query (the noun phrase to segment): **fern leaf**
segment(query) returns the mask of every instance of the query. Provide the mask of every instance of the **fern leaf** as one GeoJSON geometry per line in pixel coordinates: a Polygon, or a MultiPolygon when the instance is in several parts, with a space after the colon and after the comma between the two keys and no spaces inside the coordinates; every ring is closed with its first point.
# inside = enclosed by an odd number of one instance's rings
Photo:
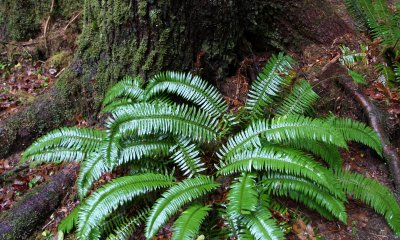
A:
{"type": "Polygon", "coordinates": [[[128,240],[133,235],[136,228],[143,224],[145,220],[145,218],[149,211],[150,210],[146,209],[144,210],[139,212],[136,216],[129,218],[124,218],[117,224],[118,225],[113,227],[114,231],[114,232],[110,234],[107,238],[107,240],[128,240]]]}
{"type": "Polygon", "coordinates": [[[176,220],[173,226],[173,231],[172,240],[189,240],[193,239],[198,233],[201,225],[211,208],[207,206],[203,206],[199,204],[194,204],[184,211],[180,217],[176,220]]]}
{"type": "Polygon", "coordinates": [[[57,230],[62,232],[65,233],[70,233],[73,228],[76,227],[78,220],[78,214],[80,210],[80,205],[77,205],[70,213],[69,215],[62,220],[59,224],[57,228],[57,230]]]}
{"type": "Polygon", "coordinates": [[[79,239],[89,239],[89,235],[92,240],[99,239],[99,235],[95,234],[92,234],[92,232],[96,233],[96,229],[101,225],[107,215],[109,214],[118,207],[131,200],[135,197],[158,189],[172,186],[174,184],[173,179],[169,176],[158,174],[147,173],[142,175],[122,177],[114,180],[96,191],[84,202],[79,213],[78,234],[79,239]]]}
{"type": "Polygon", "coordinates": [[[166,133],[173,134],[202,142],[206,141],[210,141],[216,138],[217,132],[217,119],[211,117],[206,113],[195,108],[184,105],[171,105],[163,103],[156,103],[152,104],[146,103],[139,103],[122,108],[113,113],[113,117],[108,121],[107,126],[113,134],[119,134],[123,135],[127,133],[135,134],[139,136],[153,134],[157,133],[166,134],[166,133]]]}
{"type": "Polygon", "coordinates": [[[77,181],[78,193],[81,199],[86,196],[86,195],[90,189],[93,183],[101,177],[103,173],[113,170],[107,165],[106,165],[103,159],[103,155],[99,153],[93,153],[84,161],[79,172],[77,181]]]}
{"type": "Polygon", "coordinates": [[[130,143],[122,145],[121,150],[119,154],[119,158],[118,165],[122,165],[122,164],[130,162],[134,160],[138,160],[146,157],[167,156],[169,155],[171,150],[174,146],[173,141],[167,139],[151,138],[147,137],[143,139],[137,139],[130,141],[130,143]]]}
{"type": "Polygon", "coordinates": [[[246,173],[244,173],[240,177],[236,179],[235,183],[232,184],[227,198],[229,202],[227,209],[227,213],[228,213],[231,219],[236,220],[242,215],[249,214],[253,211],[255,211],[258,205],[258,193],[256,187],[255,179],[255,175],[246,173]]]}
{"type": "Polygon", "coordinates": [[[316,141],[304,139],[300,139],[302,140],[289,141],[283,144],[289,145],[288,146],[307,151],[313,154],[322,158],[332,169],[337,170],[341,169],[343,164],[342,158],[337,147],[336,146],[323,143],[316,141]]]}
{"type": "Polygon", "coordinates": [[[158,74],[152,78],[146,88],[146,93],[145,91],[146,99],[148,100],[160,93],[166,92],[175,94],[198,105],[203,110],[214,116],[220,116],[227,111],[228,107],[222,95],[218,92],[216,88],[209,84],[198,76],[193,76],[189,73],[171,72],[164,72],[159,74],[158,74]]]}
{"type": "Polygon", "coordinates": [[[133,78],[129,76],[127,76],[122,80],[120,81],[111,88],[106,94],[103,101],[103,106],[107,106],[110,104],[114,104],[114,102],[117,102],[122,99],[128,100],[128,99],[133,102],[137,102],[139,100],[143,97],[144,91],[141,87],[143,81],[138,77],[133,78]]]}
{"type": "Polygon", "coordinates": [[[256,240],[283,240],[284,236],[282,232],[278,227],[272,217],[271,213],[265,208],[261,208],[256,211],[244,216],[242,220],[250,232],[256,240]]]}
{"type": "Polygon", "coordinates": [[[188,175],[189,178],[198,173],[204,170],[204,163],[201,162],[201,159],[199,155],[200,153],[198,150],[196,145],[191,143],[189,139],[185,139],[181,138],[177,140],[177,144],[174,148],[175,152],[171,157],[175,164],[177,164],[179,168],[180,168],[184,175],[188,175]]]}
{"type": "Polygon", "coordinates": [[[347,148],[346,143],[341,133],[332,128],[330,124],[320,119],[313,119],[301,116],[293,115],[274,118],[270,121],[265,120],[259,120],[255,121],[247,128],[228,140],[228,141],[222,148],[219,155],[224,159],[229,157],[238,151],[251,147],[251,146],[260,147],[260,138],[264,138],[268,141],[279,143],[289,141],[312,140],[347,148]]]}
{"type": "Polygon", "coordinates": [[[263,115],[264,110],[269,104],[273,102],[273,97],[277,96],[281,91],[282,87],[285,86],[285,78],[281,75],[287,75],[289,71],[292,67],[294,60],[288,56],[281,53],[277,56],[273,55],[269,60],[267,64],[259,74],[256,81],[252,85],[248,95],[248,99],[245,107],[251,115],[253,117],[259,117],[263,115]]]}
{"type": "MultiPolygon", "coordinates": [[[[105,132],[101,130],[97,130],[88,128],[80,128],[72,127],[70,128],[61,128],[53,131],[45,135],[37,140],[28,148],[24,151],[22,159],[24,161],[30,158],[37,160],[52,161],[51,159],[55,154],[58,150],[65,151],[65,161],[73,160],[72,156],[74,151],[77,157],[82,156],[86,153],[92,152],[99,147],[102,143],[105,137],[105,132]],[[72,151],[68,154],[68,150],[72,151]]],[[[61,154],[57,157],[58,161],[64,161],[63,155],[61,154]]]]}
{"type": "Polygon", "coordinates": [[[111,113],[117,110],[118,108],[127,106],[131,105],[135,102],[130,99],[124,99],[126,98],[122,99],[114,100],[114,101],[110,103],[101,110],[102,113],[111,113]]]}
{"type": "MultiPolygon", "coordinates": [[[[317,210],[321,208],[327,209],[330,214],[334,216],[346,224],[347,222],[347,216],[345,207],[342,200],[337,199],[328,192],[316,185],[312,182],[298,177],[287,175],[276,174],[270,174],[266,180],[266,187],[270,193],[279,196],[283,196],[290,197],[297,201],[304,203],[305,205],[317,210]],[[321,207],[316,207],[311,203],[315,203],[321,207]],[[307,202],[310,198],[314,201],[312,202],[307,202]]],[[[326,215],[323,211],[322,215],[326,215]]]]}
{"type": "Polygon", "coordinates": [[[366,84],[367,82],[363,76],[359,73],[355,71],[348,69],[348,73],[351,78],[352,78],[355,83],[362,84],[366,84]]]}
{"type": "Polygon", "coordinates": [[[312,87],[308,82],[304,80],[299,80],[296,84],[290,94],[285,97],[283,101],[280,105],[277,110],[277,114],[281,116],[286,115],[298,114],[303,115],[301,114],[309,113],[313,103],[315,103],[320,97],[313,91],[312,87]]]}
{"type": "Polygon", "coordinates": [[[337,172],[337,178],[342,186],[344,191],[349,194],[354,198],[362,201],[373,208],[377,212],[384,216],[390,227],[392,228],[396,235],[400,235],[400,207],[397,202],[395,197],[389,189],[378,182],[367,178],[359,174],[347,172],[337,172]]]}
{"type": "Polygon", "coordinates": [[[317,184],[324,187],[330,192],[341,199],[345,199],[345,196],[343,192],[337,184],[335,184],[335,178],[332,173],[309,157],[296,150],[286,149],[283,151],[278,148],[265,148],[249,150],[234,155],[233,157],[229,159],[227,164],[222,164],[218,172],[220,174],[226,175],[238,172],[250,172],[254,170],[261,171],[277,171],[292,175],[305,177],[313,181],[317,184]]]}
{"type": "Polygon", "coordinates": [[[355,141],[363,144],[370,147],[376,151],[381,157],[383,151],[381,142],[376,132],[365,124],[361,122],[355,121],[349,118],[332,118],[328,120],[332,125],[335,130],[340,131],[346,141],[355,141]]]}
{"type": "Polygon", "coordinates": [[[145,233],[146,238],[149,239],[155,235],[163,224],[165,224],[171,216],[178,212],[181,207],[187,203],[206,194],[212,190],[219,186],[219,184],[216,184],[211,178],[203,176],[197,176],[197,177],[185,180],[172,187],[162,195],[162,197],[157,200],[155,205],[153,206],[149,217],[147,221],[145,233]]]}

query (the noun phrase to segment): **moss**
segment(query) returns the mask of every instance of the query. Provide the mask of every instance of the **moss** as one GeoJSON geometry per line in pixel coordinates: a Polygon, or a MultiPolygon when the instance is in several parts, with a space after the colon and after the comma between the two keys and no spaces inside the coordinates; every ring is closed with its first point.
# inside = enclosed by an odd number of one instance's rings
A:
{"type": "Polygon", "coordinates": [[[145,18],[147,14],[147,10],[148,4],[147,0],[139,0],[138,3],[138,13],[139,17],[143,19],[145,18]]]}
{"type": "Polygon", "coordinates": [[[47,61],[47,63],[51,66],[58,68],[66,67],[68,64],[72,59],[72,54],[66,51],[62,51],[58,53],[57,53],[50,57],[47,61]]]}

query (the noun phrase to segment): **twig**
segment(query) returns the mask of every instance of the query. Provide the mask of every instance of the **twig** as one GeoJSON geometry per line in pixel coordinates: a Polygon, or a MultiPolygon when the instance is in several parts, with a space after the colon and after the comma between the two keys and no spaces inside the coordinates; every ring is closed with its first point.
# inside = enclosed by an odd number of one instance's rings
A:
{"type": "Polygon", "coordinates": [[[52,14],[54,8],[55,0],[52,0],[51,5],[51,6],[48,18],[47,19],[45,24],[43,38],[44,36],[45,42],[45,47],[47,52],[48,52],[47,41],[47,31],[48,27],[52,14]]]}
{"type": "Polygon", "coordinates": [[[55,78],[58,78],[65,69],[65,68],[61,69],[55,76],[55,78]]]}
{"type": "Polygon", "coordinates": [[[63,31],[65,32],[70,25],[71,24],[81,15],[81,12],[80,12],[72,18],[67,24],[64,28],[63,31]]]}

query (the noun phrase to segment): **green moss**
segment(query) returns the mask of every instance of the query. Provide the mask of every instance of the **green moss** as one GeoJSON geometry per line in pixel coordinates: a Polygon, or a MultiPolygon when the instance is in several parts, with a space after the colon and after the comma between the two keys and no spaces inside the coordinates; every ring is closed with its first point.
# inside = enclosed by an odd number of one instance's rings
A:
{"type": "Polygon", "coordinates": [[[140,18],[144,19],[147,14],[147,10],[148,4],[147,0],[139,0],[138,3],[138,14],[140,18]]]}
{"type": "Polygon", "coordinates": [[[62,51],[60,52],[55,54],[48,59],[47,62],[50,66],[53,66],[57,68],[61,68],[66,66],[72,59],[72,54],[66,51],[62,51]]]}

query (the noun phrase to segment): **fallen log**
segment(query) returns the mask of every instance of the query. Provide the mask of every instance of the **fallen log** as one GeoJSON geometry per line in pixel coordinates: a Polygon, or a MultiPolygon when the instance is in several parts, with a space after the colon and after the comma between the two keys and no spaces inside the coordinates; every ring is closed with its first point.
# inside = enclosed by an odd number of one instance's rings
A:
{"type": "Polygon", "coordinates": [[[347,73],[347,70],[335,60],[330,62],[324,67],[320,76],[320,80],[331,78],[334,78],[340,86],[342,86],[347,93],[353,96],[356,102],[362,107],[363,111],[367,116],[370,127],[374,129],[378,136],[381,141],[383,148],[383,156],[388,164],[392,179],[397,192],[400,192],[400,161],[399,156],[395,148],[391,143],[382,123],[384,122],[381,118],[384,114],[375,106],[369,98],[362,93],[358,87],[347,73]]]}
{"type": "Polygon", "coordinates": [[[50,216],[59,205],[70,187],[74,184],[76,177],[76,173],[78,169],[78,165],[74,164],[70,164],[64,168],[47,182],[34,188],[31,193],[27,194],[15,207],[0,215],[0,240],[18,240],[26,239],[43,224],[46,219],[50,216]]]}

